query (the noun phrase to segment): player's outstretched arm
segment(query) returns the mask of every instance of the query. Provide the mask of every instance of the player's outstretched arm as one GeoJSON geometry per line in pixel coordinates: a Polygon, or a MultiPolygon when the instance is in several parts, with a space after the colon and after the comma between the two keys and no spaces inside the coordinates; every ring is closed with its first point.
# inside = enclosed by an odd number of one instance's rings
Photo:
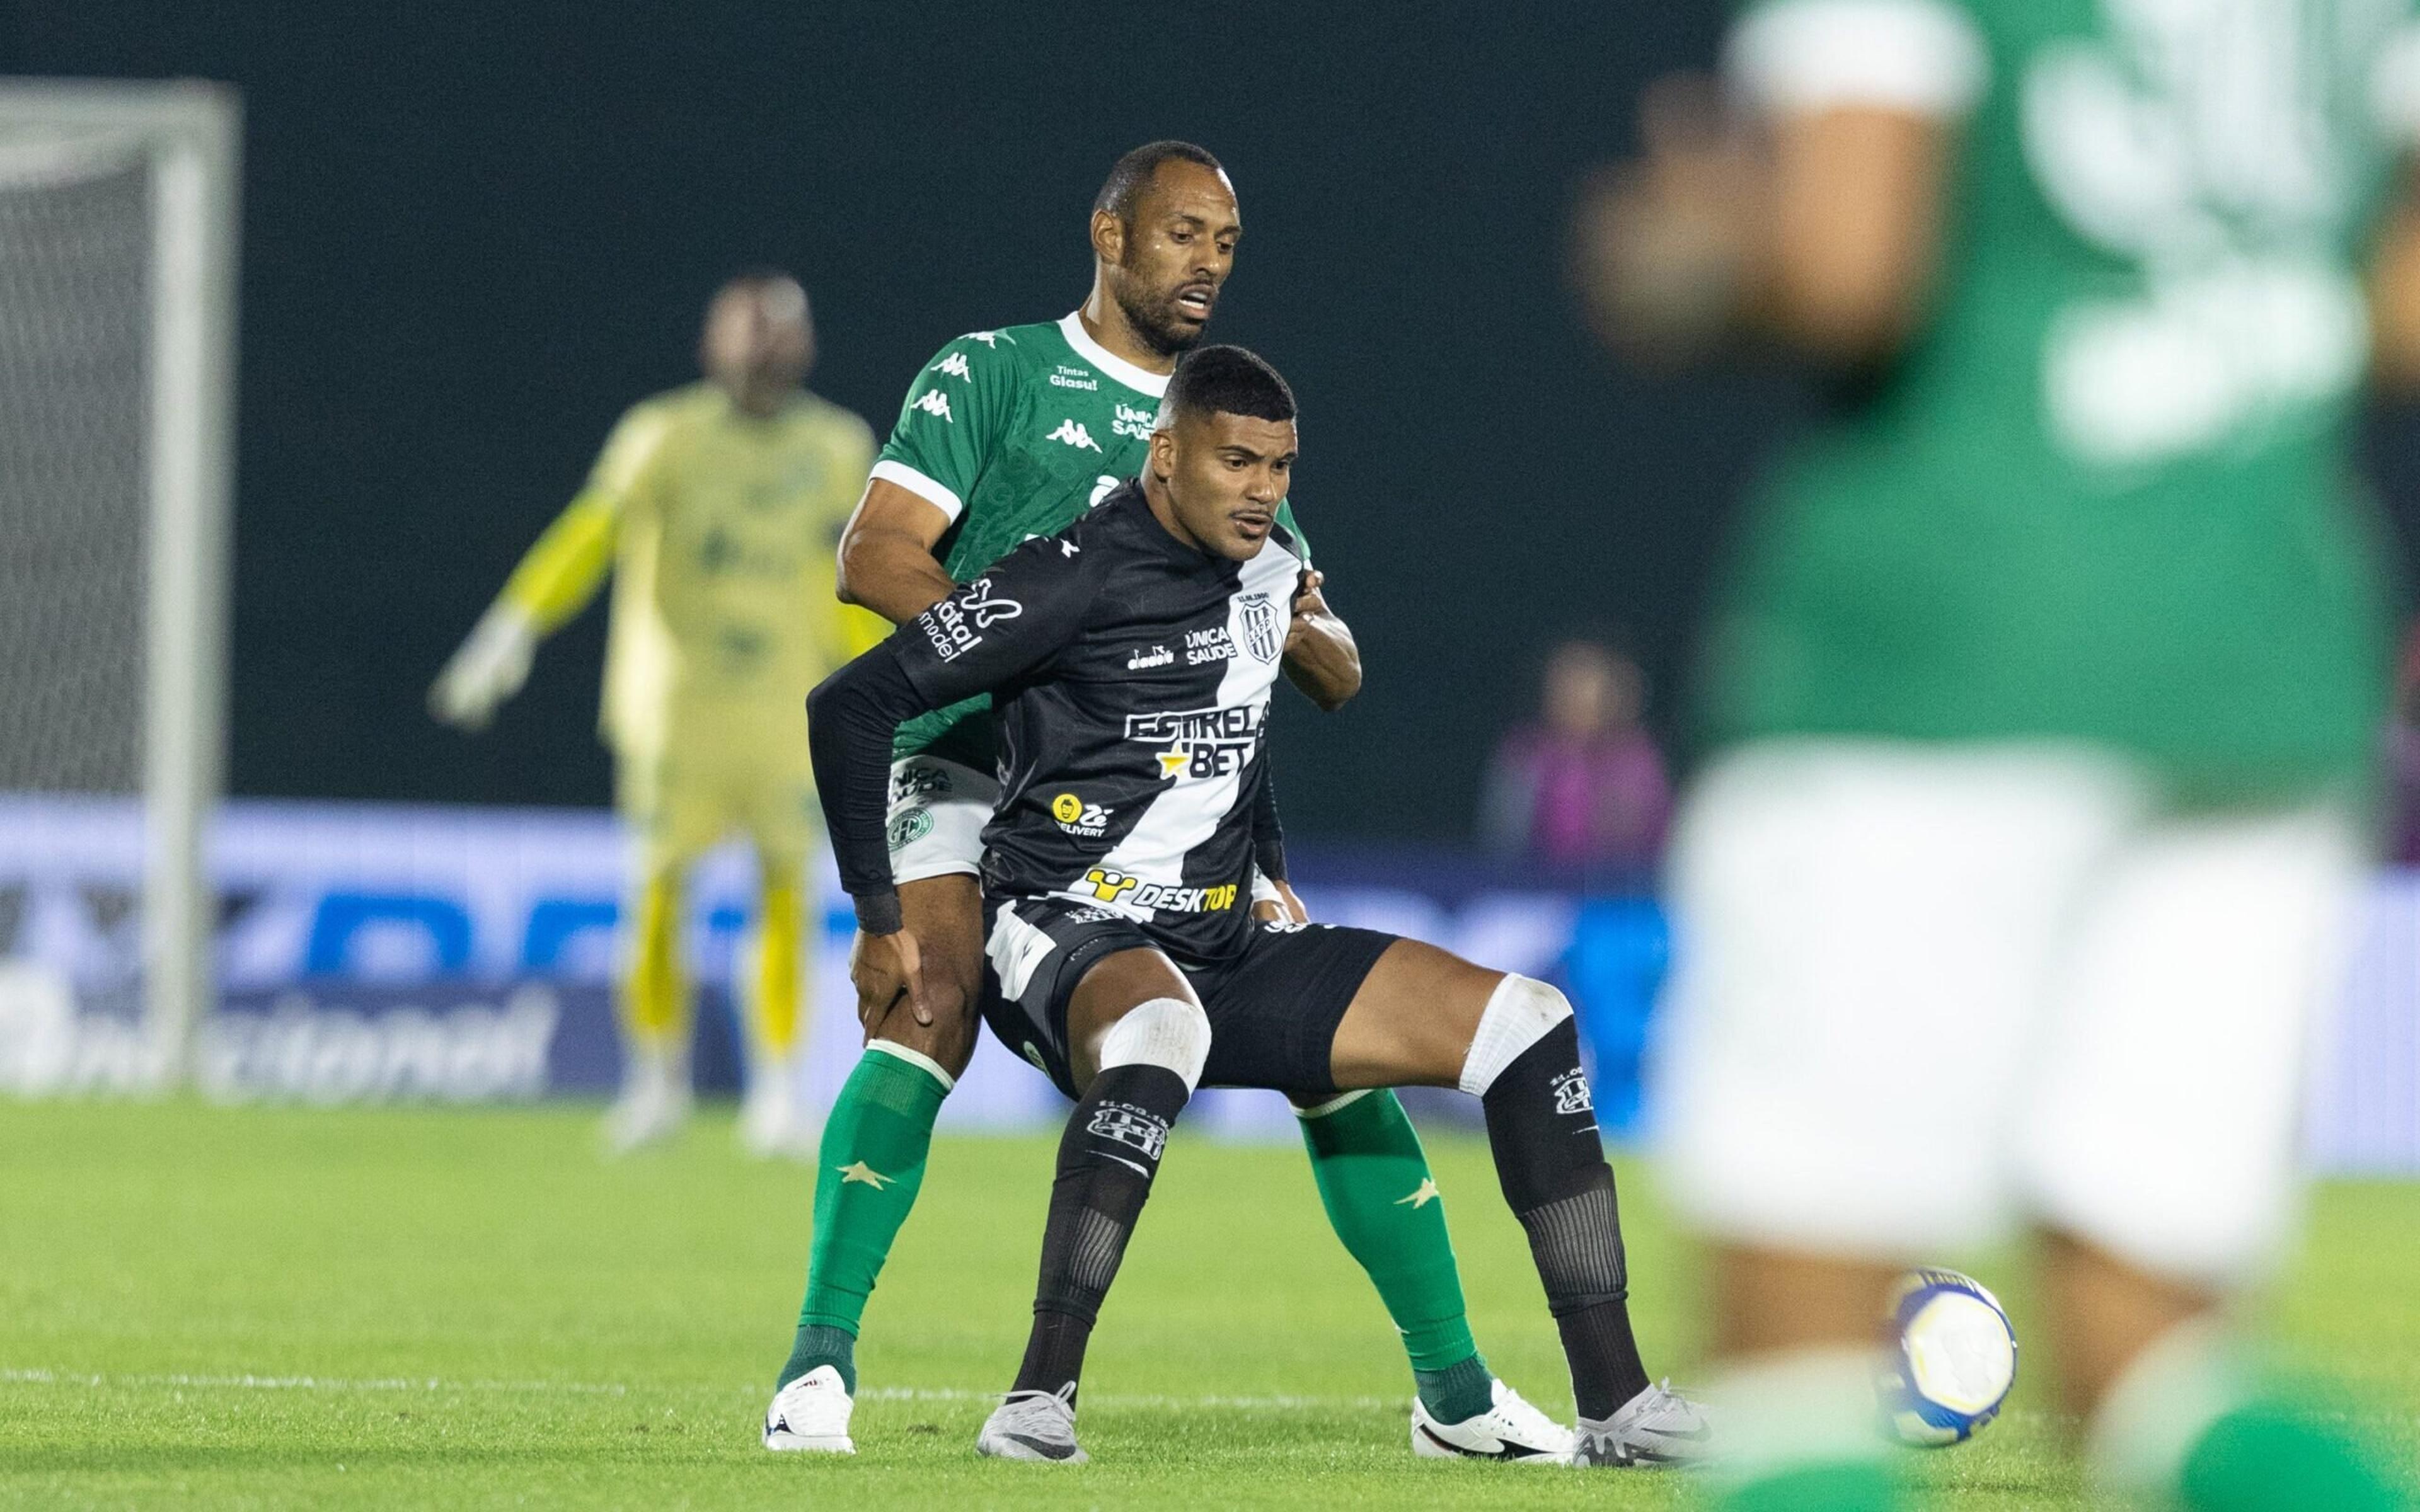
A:
{"type": "Polygon", "coordinates": [[[905,624],[943,599],[956,587],[932,552],[951,521],[939,506],[886,478],[873,478],[843,532],[837,560],[838,594],[843,602],[862,606],[894,624],[905,624]]]}
{"type": "Polygon", "coordinates": [[[436,718],[474,733],[489,724],[496,709],[525,684],[538,640],[584,608],[606,578],[614,555],[620,515],[617,499],[595,486],[577,496],[528,551],[499,594],[432,685],[427,701],[436,718]]]}
{"type": "Polygon", "coordinates": [[[1284,651],[1283,669],[1290,682],[1322,709],[1331,713],[1351,700],[1362,687],[1362,668],[1357,645],[1348,625],[1329,608],[1323,594],[1324,574],[1312,569],[1303,572],[1293,607],[1293,621],[1284,651]]]}

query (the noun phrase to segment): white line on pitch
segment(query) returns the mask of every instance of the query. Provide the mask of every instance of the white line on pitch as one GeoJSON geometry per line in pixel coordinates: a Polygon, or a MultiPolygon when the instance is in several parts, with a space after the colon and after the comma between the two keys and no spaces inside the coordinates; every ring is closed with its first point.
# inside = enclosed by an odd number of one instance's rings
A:
{"type": "MultiPolygon", "coordinates": [[[[535,1381],[451,1380],[431,1377],[341,1378],[308,1376],[107,1373],[0,1367],[0,1384],[44,1384],[89,1388],[176,1388],[353,1393],[387,1392],[557,1394],[626,1396],[634,1389],[626,1383],[535,1381]]],[[[1119,1395],[1106,1394],[1086,1399],[1104,1408],[1152,1410],[1223,1410],[1251,1412],[1288,1412],[1326,1410],[1386,1410],[1403,1405],[1391,1398],[1375,1396],[1119,1395]]],[[[910,1402],[971,1402],[998,1400],[1000,1393],[960,1388],[872,1387],[859,1393],[859,1400],[910,1402]]],[[[752,1396],[762,1394],[754,1387],[724,1387],[730,1394],[752,1396]]],[[[655,1387],[648,1395],[672,1395],[683,1387],[655,1387]]]]}

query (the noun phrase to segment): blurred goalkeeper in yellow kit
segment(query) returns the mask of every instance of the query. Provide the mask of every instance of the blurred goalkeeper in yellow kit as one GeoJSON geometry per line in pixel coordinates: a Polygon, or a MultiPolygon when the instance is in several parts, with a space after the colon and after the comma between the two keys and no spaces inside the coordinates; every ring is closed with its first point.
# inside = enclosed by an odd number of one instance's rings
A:
{"type": "Polygon", "coordinates": [[[537,640],[580,612],[611,572],[614,575],[600,727],[617,760],[617,802],[639,847],[632,929],[620,1001],[626,1041],[624,1087],[606,1121],[608,1146],[621,1151],[674,1134],[690,1111],[690,995],[681,949],[684,876],[694,860],[735,832],[749,839],[760,868],[758,926],[735,986],[748,1008],[748,1084],[740,1136],[757,1152],[813,1154],[816,1131],[798,1094],[814,921],[802,873],[819,816],[802,729],[805,693],[890,627],[835,598],[834,544],[866,482],[876,442],[861,418],[801,389],[814,348],[804,291],[788,275],[766,270],[736,277],[709,303],[699,354],[706,380],[642,400],[615,426],[585,486],[535,544],[430,690],[437,717],[474,732],[524,683],[537,640]]]}

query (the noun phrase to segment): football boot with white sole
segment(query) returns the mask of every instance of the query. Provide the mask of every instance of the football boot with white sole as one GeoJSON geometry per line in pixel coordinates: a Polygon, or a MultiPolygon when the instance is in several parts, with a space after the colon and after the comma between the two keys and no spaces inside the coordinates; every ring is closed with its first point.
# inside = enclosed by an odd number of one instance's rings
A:
{"type": "Polygon", "coordinates": [[[820,1365],[781,1387],[766,1412],[763,1441],[768,1450],[854,1454],[854,1445],[848,1431],[854,1402],[834,1365],[820,1365]]]}
{"type": "Polygon", "coordinates": [[[1573,1431],[1559,1425],[1499,1380],[1491,1381],[1491,1408],[1457,1424],[1440,1424],[1416,1396],[1413,1404],[1410,1437],[1414,1455],[1423,1458],[1466,1458],[1546,1465],[1569,1465],[1576,1443],[1573,1431]]]}

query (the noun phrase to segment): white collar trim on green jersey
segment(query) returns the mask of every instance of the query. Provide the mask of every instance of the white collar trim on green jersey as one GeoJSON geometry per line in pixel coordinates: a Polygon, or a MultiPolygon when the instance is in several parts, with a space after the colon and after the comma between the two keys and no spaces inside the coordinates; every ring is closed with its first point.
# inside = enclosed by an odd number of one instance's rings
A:
{"type": "Polygon", "coordinates": [[[1154,398],[1163,397],[1171,376],[1151,373],[1109,352],[1085,331],[1078,312],[1072,312],[1058,322],[1058,328],[1072,348],[1079,355],[1125,386],[1154,398]]]}

